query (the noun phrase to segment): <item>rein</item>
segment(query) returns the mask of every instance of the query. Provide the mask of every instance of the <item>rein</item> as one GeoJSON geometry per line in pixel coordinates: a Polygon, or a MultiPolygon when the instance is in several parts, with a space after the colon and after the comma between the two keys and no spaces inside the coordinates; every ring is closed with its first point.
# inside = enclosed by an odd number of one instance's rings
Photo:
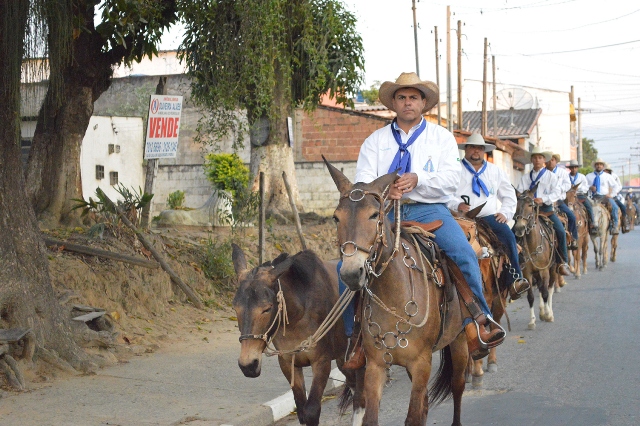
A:
{"type": "Polygon", "coordinates": [[[280,281],[278,278],[278,285],[279,289],[276,295],[276,299],[278,303],[276,314],[271,324],[264,334],[244,334],[239,337],[240,342],[251,339],[263,340],[267,346],[264,351],[266,351],[272,340],[274,335],[276,334],[279,329],[281,324],[283,325],[283,337],[286,333],[286,324],[288,324],[288,318],[286,308],[286,303],[280,281]],[[271,332],[275,325],[276,327],[275,331],[272,334],[271,332]]]}
{"type": "Polygon", "coordinates": [[[544,231],[542,226],[538,226],[540,213],[539,212],[539,206],[534,203],[528,196],[521,196],[517,199],[529,201],[534,205],[534,213],[525,217],[521,214],[515,214],[515,220],[522,219],[526,220],[525,231],[525,236],[520,238],[525,239],[525,244],[523,244],[524,257],[525,263],[530,262],[535,269],[540,270],[547,269],[552,265],[554,258],[553,254],[549,257],[549,261],[546,266],[539,265],[535,263],[534,258],[543,253],[543,247],[541,243],[536,247],[536,251],[532,253],[526,241],[526,236],[530,234],[536,227],[539,227],[539,232],[542,238],[546,239],[549,242],[552,252],[555,248],[555,232],[548,233],[544,231]]]}

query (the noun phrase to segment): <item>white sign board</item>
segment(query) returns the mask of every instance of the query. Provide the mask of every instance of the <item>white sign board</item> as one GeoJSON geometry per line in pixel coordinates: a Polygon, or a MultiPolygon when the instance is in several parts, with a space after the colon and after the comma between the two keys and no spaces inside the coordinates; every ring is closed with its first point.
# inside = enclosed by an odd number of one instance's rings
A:
{"type": "Polygon", "coordinates": [[[183,96],[167,95],[151,95],[144,158],[147,159],[170,158],[175,158],[177,153],[182,103],[183,96]]]}

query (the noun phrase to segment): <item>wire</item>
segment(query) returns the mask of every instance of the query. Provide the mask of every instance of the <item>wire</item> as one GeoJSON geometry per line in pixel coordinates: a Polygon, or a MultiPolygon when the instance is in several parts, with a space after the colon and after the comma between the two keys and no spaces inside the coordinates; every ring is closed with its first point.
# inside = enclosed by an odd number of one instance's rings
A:
{"type": "Polygon", "coordinates": [[[534,56],[547,55],[556,54],[571,53],[585,51],[598,49],[605,48],[634,43],[640,42],[640,40],[634,40],[630,41],[607,45],[578,49],[563,51],[550,52],[530,54],[521,54],[524,56],[534,56]]]}

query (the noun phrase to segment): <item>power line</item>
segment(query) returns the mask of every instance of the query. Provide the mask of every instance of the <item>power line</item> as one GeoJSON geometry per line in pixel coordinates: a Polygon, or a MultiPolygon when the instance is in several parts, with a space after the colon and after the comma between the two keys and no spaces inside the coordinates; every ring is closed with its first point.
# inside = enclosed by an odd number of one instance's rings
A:
{"type": "Polygon", "coordinates": [[[571,53],[585,51],[598,49],[605,48],[634,43],[640,42],[640,40],[634,40],[630,41],[607,45],[578,49],[563,51],[550,52],[530,54],[522,54],[522,56],[532,56],[547,55],[556,54],[571,53]]]}

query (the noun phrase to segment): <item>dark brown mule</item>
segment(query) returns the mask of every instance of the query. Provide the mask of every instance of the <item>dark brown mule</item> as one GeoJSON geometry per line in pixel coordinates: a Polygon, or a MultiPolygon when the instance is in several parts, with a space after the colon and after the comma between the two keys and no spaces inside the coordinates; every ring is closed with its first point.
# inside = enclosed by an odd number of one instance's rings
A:
{"type": "Polygon", "coordinates": [[[520,194],[516,189],[517,199],[517,206],[514,218],[515,222],[513,230],[517,240],[523,249],[522,254],[525,262],[520,264],[524,276],[531,284],[527,297],[530,307],[530,321],[528,325],[528,329],[535,329],[536,323],[536,318],[533,305],[534,301],[533,287],[537,286],[540,293],[539,313],[540,319],[549,322],[554,322],[554,317],[552,307],[553,285],[557,277],[554,252],[556,241],[555,233],[551,224],[543,225],[543,219],[539,217],[538,208],[534,201],[534,196],[537,186],[520,194]]]}
{"type": "Polygon", "coordinates": [[[444,290],[436,285],[434,278],[439,279],[439,273],[423,260],[411,239],[401,238],[397,247],[392,225],[385,215],[385,198],[389,187],[397,177],[395,173],[382,176],[370,184],[358,183],[354,185],[338,170],[325,161],[340,193],[340,201],[333,215],[337,225],[337,234],[343,261],[340,274],[343,281],[352,291],[364,290],[362,299],[363,311],[362,325],[363,345],[367,360],[364,390],[366,408],[362,424],[369,426],[378,425],[379,407],[383,389],[392,365],[404,366],[413,382],[405,425],[412,426],[425,425],[430,402],[435,405],[453,394],[454,410],[453,425],[460,425],[461,402],[465,384],[465,372],[468,356],[466,337],[462,327],[463,313],[454,290],[447,300],[444,290]],[[432,353],[441,350],[441,364],[432,387],[427,390],[432,364],[432,353]],[[439,307],[441,303],[448,304],[443,324],[439,307]]]}
{"type": "Polygon", "coordinates": [[[576,218],[576,224],[578,233],[577,250],[569,250],[568,253],[571,259],[569,264],[573,264],[574,275],[576,279],[580,279],[582,275],[587,275],[587,262],[589,238],[589,231],[588,218],[586,209],[577,198],[577,189],[579,185],[573,185],[571,189],[566,194],[566,202],[568,207],[574,214],[576,218]]]}
{"type": "MultiPolygon", "coordinates": [[[[506,254],[506,250],[488,225],[480,218],[476,217],[485,205],[483,204],[465,213],[452,212],[479,258],[478,260],[483,280],[483,294],[490,308],[493,319],[499,324],[504,314],[507,301],[508,287],[507,275],[502,267],[509,262],[506,254]],[[488,248],[484,258],[483,249],[488,248]]],[[[481,388],[484,374],[483,359],[473,360],[470,356],[467,370],[469,374],[467,380],[471,379],[472,386],[476,389],[481,388]]],[[[487,372],[493,373],[497,371],[497,347],[492,347],[487,358],[487,372]]]]}
{"type": "MultiPolygon", "coordinates": [[[[301,424],[318,426],[321,409],[321,399],[331,371],[331,361],[335,359],[339,368],[343,366],[347,343],[341,318],[317,344],[305,351],[294,353],[288,352],[297,349],[300,344],[314,334],[331,310],[338,298],[336,262],[324,263],[311,251],[304,251],[292,256],[282,255],[273,261],[249,270],[242,250],[233,244],[233,261],[239,284],[232,304],[237,316],[240,333],[241,350],[238,365],[246,377],[258,377],[261,372],[262,355],[270,341],[280,353],[278,357],[280,368],[292,387],[299,420],[301,424]],[[312,367],[313,381],[307,398],[302,367],[312,367]]],[[[365,405],[361,396],[364,371],[344,370],[347,381],[343,395],[343,408],[346,408],[353,391],[354,410],[365,405]]]]}

